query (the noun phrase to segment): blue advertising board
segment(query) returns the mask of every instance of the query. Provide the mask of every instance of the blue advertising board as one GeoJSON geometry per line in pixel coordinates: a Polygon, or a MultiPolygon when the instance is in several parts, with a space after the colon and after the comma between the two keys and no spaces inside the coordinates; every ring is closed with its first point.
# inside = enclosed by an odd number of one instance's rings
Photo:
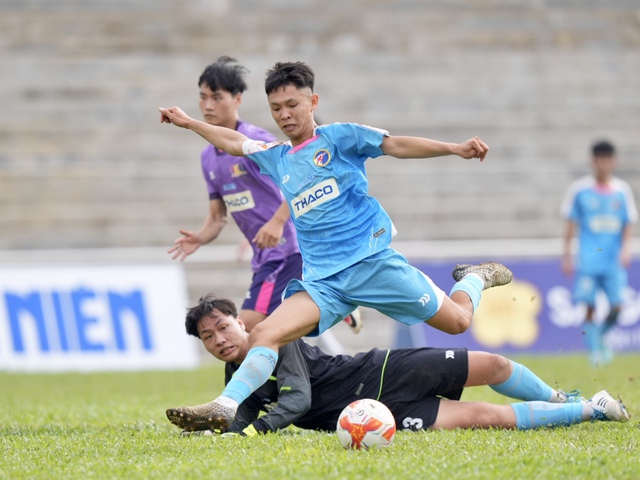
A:
{"type": "Polygon", "coordinates": [[[186,301],[186,284],[183,269],[176,265],[84,265],[80,266],[45,266],[3,267],[0,271],[0,371],[48,371],[135,370],[169,368],[173,369],[194,368],[199,364],[195,340],[188,338],[184,330],[184,320],[186,301]]]}

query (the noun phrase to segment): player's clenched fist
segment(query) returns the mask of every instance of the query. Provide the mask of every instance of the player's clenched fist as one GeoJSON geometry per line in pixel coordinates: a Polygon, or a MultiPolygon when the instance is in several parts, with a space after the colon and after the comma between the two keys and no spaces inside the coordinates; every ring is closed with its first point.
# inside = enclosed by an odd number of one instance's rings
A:
{"type": "Polygon", "coordinates": [[[461,157],[466,159],[477,158],[483,161],[488,153],[489,149],[488,145],[481,140],[479,137],[474,137],[458,145],[458,149],[455,153],[461,157]]]}

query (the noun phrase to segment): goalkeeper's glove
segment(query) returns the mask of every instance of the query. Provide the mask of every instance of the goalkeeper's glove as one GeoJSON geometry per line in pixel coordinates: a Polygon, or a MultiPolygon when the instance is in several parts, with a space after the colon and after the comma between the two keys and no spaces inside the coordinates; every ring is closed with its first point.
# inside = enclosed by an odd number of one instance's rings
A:
{"type": "Polygon", "coordinates": [[[250,425],[244,429],[240,432],[226,432],[222,434],[222,438],[239,437],[237,436],[245,437],[249,437],[257,435],[258,433],[254,426],[250,425]]]}

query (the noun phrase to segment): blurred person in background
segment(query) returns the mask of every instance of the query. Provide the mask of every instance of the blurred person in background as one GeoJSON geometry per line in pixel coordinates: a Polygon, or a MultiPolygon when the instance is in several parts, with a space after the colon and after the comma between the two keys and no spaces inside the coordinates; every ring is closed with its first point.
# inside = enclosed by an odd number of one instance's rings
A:
{"type": "Polygon", "coordinates": [[[638,215],[632,191],[628,183],[612,175],[617,161],[614,145],[606,141],[599,141],[592,146],[592,165],[593,173],[573,182],[569,187],[560,210],[566,220],[563,245],[562,271],[567,275],[575,274],[573,296],[575,303],[586,304],[586,314],[583,326],[583,333],[591,364],[595,367],[608,363],[612,360],[613,354],[603,340],[605,334],[616,324],[623,301],[622,295],[627,283],[627,270],[631,261],[631,244],[632,224],[636,222],[638,215]],[[596,293],[603,291],[609,303],[609,312],[602,324],[596,324],[594,316],[596,305],[596,293]],[[574,264],[571,248],[573,237],[577,237],[577,256],[574,264]]]}
{"type": "MultiPolygon", "coordinates": [[[[243,156],[233,156],[210,144],[201,152],[201,167],[209,198],[209,208],[201,228],[197,232],[179,229],[180,236],[168,251],[176,259],[183,261],[200,247],[215,240],[226,226],[230,213],[252,249],[251,265],[253,272],[253,278],[241,308],[241,315],[248,331],[264,319],[280,304],[282,292],[291,279],[300,279],[302,275],[302,260],[287,203],[284,199],[279,188],[268,176],[261,174],[257,165],[243,156]]],[[[242,101],[242,96],[247,87],[245,80],[247,69],[230,56],[220,56],[217,61],[207,66],[198,80],[199,92],[199,107],[205,123],[225,127],[266,142],[272,142],[277,139],[266,130],[241,120],[238,111],[242,101]]],[[[362,326],[361,317],[357,309],[344,319],[356,334],[362,326]]]]}

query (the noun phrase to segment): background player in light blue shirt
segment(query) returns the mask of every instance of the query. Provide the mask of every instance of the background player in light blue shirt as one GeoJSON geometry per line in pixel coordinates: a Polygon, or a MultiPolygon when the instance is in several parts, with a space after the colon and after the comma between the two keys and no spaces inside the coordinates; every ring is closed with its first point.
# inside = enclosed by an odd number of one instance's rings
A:
{"type": "Polygon", "coordinates": [[[244,362],[218,398],[204,405],[170,410],[169,419],[183,429],[225,429],[233,420],[237,407],[268,379],[277,362],[279,348],[305,335],[317,335],[341,320],[358,305],[367,306],[408,325],[422,322],[448,333],[457,334],[468,330],[483,289],[508,283],[512,273],[505,267],[495,263],[457,266],[453,273],[456,283],[448,296],[422,272],[410,265],[404,257],[389,247],[393,234],[393,226],[389,217],[376,200],[369,196],[363,161],[385,154],[399,158],[424,158],[452,155],[484,161],[489,147],[477,136],[458,145],[417,137],[390,136],[387,132],[355,124],[317,126],[313,117],[320,98],[314,90],[314,72],[303,62],[276,63],[267,74],[265,86],[272,117],[289,141],[268,143],[251,139],[237,131],[211,125],[192,119],[177,107],[160,108],[161,121],[190,129],[221,149],[233,155],[247,155],[279,185],[288,203],[298,236],[304,263],[303,280],[292,280],[284,292],[284,301],[271,315],[252,330],[250,337],[250,349],[244,362]]]}
{"type": "Polygon", "coordinates": [[[586,304],[586,315],[583,330],[592,365],[597,366],[612,360],[612,353],[604,346],[603,336],[616,322],[622,306],[622,294],[627,284],[627,269],[631,261],[630,242],[633,223],[637,221],[637,211],[631,188],[626,182],[612,175],[616,162],[615,149],[611,143],[604,141],[592,145],[592,158],[593,174],[577,180],[570,185],[562,205],[562,212],[566,220],[562,269],[568,275],[575,273],[574,302],[586,304]],[[611,310],[602,325],[594,324],[596,294],[599,290],[605,292],[611,310]],[[578,240],[578,251],[575,267],[571,250],[571,243],[576,233],[578,240]]]}

